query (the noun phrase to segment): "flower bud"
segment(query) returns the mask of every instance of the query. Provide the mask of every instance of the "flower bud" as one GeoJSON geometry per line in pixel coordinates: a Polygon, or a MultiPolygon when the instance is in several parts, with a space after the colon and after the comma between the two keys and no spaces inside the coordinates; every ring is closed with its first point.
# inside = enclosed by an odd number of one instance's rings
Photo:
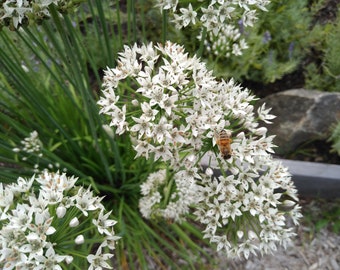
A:
{"type": "Polygon", "coordinates": [[[115,135],[111,127],[110,126],[105,124],[106,125],[102,125],[103,130],[104,130],[109,137],[114,138],[115,136],[115,135]]]}
{"type": "Polygon", "coordinates": [[[69,226],[71,227],[75,227],[79,225],[79,221],[77,217],[75,217],[70,221],[69,226]]]}
{"type": "Polygon", "coordinates": [[[134,106],[138,106],[139,105],[139,101],[136,99],[135,99],[131,101],[132,105],[134,106]]]}
{"type": "Polygon", "coordinates": [[[251,230],[248,232],[248,236],[249,240],[254,240],[258,238],[255,232],[251,230]]]}
{"type": "Polygon", "coordinates": [[[208,167],[205,172],[206,175],[208,176],[212,176],[214,174],[213,170],[209,167],[208,167]]]}
{"type": "Polygon", "coordinates": [[[290,200],[284,200],[283,205],[287,207],[293,207],[296,203],[294,201],[290,200]]]}
{"type": "Polygon", "coordinates": [[[56,210],[56,214],[58,218],[63,218],[65,216],[66,212],[66,207],[62,205],[58,206],[56,210]]]}
{"type": "Polygon", "coordinates": [[[78,246],[79,245],[84,243],[84,236],[82,235],[78,235],[75,240],[75,242],[78,246]]]}
{"type": "Polygon", "coordinates": [[[65,257],[65,260],[66,264],[71,264],[73,260],[73,257],[68,255],[68,256],[65,257]]]}
{"type": "Polygon", "coordinates": [[[267,128],[265,127],[261,127],[255,130],[255,132],[256,135],[262,136],[266,135],[267,131],[267,128]]]}

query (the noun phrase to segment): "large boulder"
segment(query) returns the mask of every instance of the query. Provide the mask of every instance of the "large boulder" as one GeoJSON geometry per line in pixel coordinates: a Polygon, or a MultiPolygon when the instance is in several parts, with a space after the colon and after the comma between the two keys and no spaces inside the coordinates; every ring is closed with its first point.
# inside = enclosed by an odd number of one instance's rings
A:
{"type": "Polygon", "coordinates": [[[336,123],[340,121],[340,93],[335,93],[323,92],[315,90],[297,89],[293,89],[270,95],[259,101],[259,105],[266,103],[267,108],[272,107],[271,114],[278,116],[273,120],[273,124],[267,125],[268,133],[272,135],[276,135],[274,142],[279,147],[275,151],[280,154],[285,154],[295,150],[298,145],[315,140],[327,140],[331,134],[331,130],[336,123]]]}

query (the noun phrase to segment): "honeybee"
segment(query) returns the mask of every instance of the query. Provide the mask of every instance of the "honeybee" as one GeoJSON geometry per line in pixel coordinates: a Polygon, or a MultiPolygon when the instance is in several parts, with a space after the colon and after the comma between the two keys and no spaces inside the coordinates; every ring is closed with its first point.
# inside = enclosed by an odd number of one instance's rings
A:
{"type": "Polygon", "coordinates": [[[224,159],[228,159],[230,158],[232,153],[231,146],[232,139],[231,138],[231,132],[224,129],[219,132],[215,132],[215,137],[216,143],[218,146],[219,150],[221,154],[224,159]]]}

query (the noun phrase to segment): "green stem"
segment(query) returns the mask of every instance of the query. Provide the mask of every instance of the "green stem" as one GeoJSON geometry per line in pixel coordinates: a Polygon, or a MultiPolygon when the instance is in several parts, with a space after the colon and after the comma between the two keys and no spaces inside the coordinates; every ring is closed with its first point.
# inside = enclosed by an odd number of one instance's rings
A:
{"type": "Polygon", "coordinates": [[[206,38],[207,34],[207,28],[205,27],[203,27],[201,37],[200,44],[197,54],[198,57],[202,57],[204,49],[204,42],[206,38]]]}
{"type": "Polygon", "coordinates": [[[162,41],[164,45],[167,40],[167,32],[168,16],[168,12],[167,10],[163,10],[162,13],[163,17],[162,15],[162,41]]]}

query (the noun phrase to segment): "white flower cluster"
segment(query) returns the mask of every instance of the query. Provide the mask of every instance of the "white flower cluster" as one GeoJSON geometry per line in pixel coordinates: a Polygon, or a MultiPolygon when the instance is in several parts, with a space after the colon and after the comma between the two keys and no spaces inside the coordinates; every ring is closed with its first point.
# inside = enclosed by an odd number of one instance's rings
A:
{"type": "MultiPolygon", "coordinates": [[[[205,64],[201,62],[195,57],[191,58],[185,53],[183,47],[168,41],[165,45],[154,46],[151,44],[139,46],[135,45],[131,48],[126,46],[124,52],[120,53],[117,67],[105,71],[103,87],[103,95],[98,102],[101,107],[100,113],[109,115],[111,120],[110,125],[116,128],[116,134],[121,134],[128,132],[135,137],[135,149],[137,153],[136,157],[142,156],[156,160],[169,161],[172,167],[179,168],[183,166],[185,159],[192,158],[192,153],[195,157],[208,143],[209,151],[212,147],[212,142],[215,132],[227,128],[231,130],[248,130],[254,135],[264,136],[266,131],[262,128],[257,129],[258,124],[255,120],[254,108],[250,104],[254,99],[247,90],[235,85],[234,80],[218,82],[206,68],[205,64]],[[125,87],[128,83],[132,87],[125,87]]],[[[273,118],[267,111],[261,108],[261,117],[266,121],[273,118]]],[[[271,150],[270,137],[264,150],[271,150]]]]}
{"type": "MultiPolygon", "coordinates": [[[[247,44],[243,36],[246,27],[252,27],[257,19],[257,14],[258,10],[266,11],[266,6],[271,1],[267,0],[222,0],[200,1],[191,1],[188,5],[188,1],[168,0],[157,0],[156,6],[162,10],[168,10],[172,12],[174,18],[173,21],[178,29],[191,25],[200,29],[205,28],[208,34],[205,44],[208,50],[219,56],[223,56],[228,57],[232,54],[237,55],[241,55],[243,50],[248,48],[247,44]]],[[[197,38],[202,39],[202,32],[197,38]]]]}
{"type": "MultiPolygon", "coordinates": [[[[35,158],[35,163],[32,171],[35,173],[41,173],[41,170],[39,168],[39,161],[42,156],[43,158],[43,151],[42,153],[43,145],[42,141],[39,139],[39,135],[37,131],[32,131],[29,135],[29,136],[20,141],[21,146],[13,148],[13,152],[20,154],[20,158],[24,161],[32,160],[31,159],[32,157],[35,158]]],[[[60,165],[57,161],[57,163],[53,164],[52,163],[48,164],[47,168],[44,168],[43,171],[48,171],[59,170],[61,169],[64,173],[68,170],[65,168],[60,169],[60,165]]]]}
{"type": "Polygon", "coordinates": [[[21,141],[22,147],[18,148],[13,148],[13,151],[16,152],[22,152],[26,154],[31,154],[35,153],[36,154],[40,157],[43,155],[41,151],[42,146],[42,142],[40,141],[38,132],[36,131],[32,131],[29,136],[25,138],[21,141]]]}
{"type": "Polygon", "coordinates": [[[16,29],[22,25],[28,25],[31,20],[38,22],[45,18],[50,16],[49,7],[52,4],[56,5],[59,11],[64,11],[65,8],[71,8],[73,4],[77,4],[77,1],[53,0],[6,0],[0,2],[0,30],[2,26],[8,26],[12,30],[16,29]]]}
{"type": "MultiPolygon", "coordinates": [[[[114,235],[113,225],[117,222],[108,218],[111,212],[105,213],[104,207],[101,203],[101,198],[95,197],[90,189],[78,188],[74,185],[78,178],[68,177],[64,174],[46,172],[28,180],[19,177],[16,183],[4,186],[0,182],[0,269],[62,269],[62,265],[70,265],[79,254],[81,259],[87,258],[89,269],[100,269],[97,267],[109,267],[108,260],[114,255],[103,253],[103,248],[115,249],[115,242],[120,238],[114,235]],[[84,234],[98,230],[96,241],[99,245],[96,254],[86,254],[78,253],[82,250],[90,250],[85,240],[84,234]],[[85,249],[76,249],[80,245],[86,245],[85,249]]],[[[91,238],[91,247],[94,242],[91,238]]]]}
{"type": "Polygon", "coordinates": [[[176,222],[181,222],[183,218],[189,211],[189,207],[195,203],[197,188],[194,176],[189,174],[185,169],[174,173],[174,175],[168,175],[165,169],[150,174],[145,182],[141,186],[141,192],[144,197],[141,198],[139,202],[139,207],[143,217],[149,219],[154,217],[156,218],[161,217],[167,220],[172,220],[176,222]],[[161,194],[160,190],[166,194],[166,197],[161,194]],[[176,185],[176,189],[172,188],[173,183],[176,185]]]}
{"type": "Polygon", "coordinates": [[[286,219],[289,214],[296,226],[301,218],[300,207],[297,203],[298,199],[296,189],[287,170],[280,162],[272,160],[268,157],[261,162],[257,161],[253,164],[237,162],[227,175],[213,176],[208,167],[207,174],[203,179],[200,188],[197,192],[200,201],[196,206],[195,215],[200,223],[205,224],[204,238],[209,238],[211,243],[216,243],[218,251],[222,251],[230,257],[238,257],[242,255],[247,259],[251,253],[271,253],[276,250],[279,243],[285,247],[294,235],[293,228],[287,228],[286,219]],[[262,166],[267,163],[268,168],[255,168],[259,165],[262,166]]]}
{"type": "Polygon", "coordinates": [[[232,81],[217,81],[198,58],[187,56],[182,46],[168,42],[164,45],[153,46],[152,44],[128,47],[121,53],[116,67],[105,71],[103,87],[103,95],[98,102],[101,107],[100,112],[110,117],[110,124],[120,136],[126,133],[132,138],[137,155],[160,162],[161,170],[151,174],[141,186],[142,197],[139,204],[142,215],[147,218],[161,217],[181,221],[190,210],[190,206],[195,206],[197,219],[206,226],[203,235],[218,245],[218,249],[224,248],[234,254],[248,256],[248,249],[242,247],[249,244],[248,240],[256,234],[258,242],[256,246],[262,253],[275,249],[273,242],[282,243],[292,235],[291,229],[285,229],[285,213],[292,215],[296,223],[300,217],[299,208],[296,204],[297,199],[296,191],[288,171],[271,158],[273,136],[266,136],[267,129],[259,126],[258,119],[268,123],[274,118],[263,105],[256,112],[252,104],[255,99],[248,90],[237,85],[232,81]],[[210,156],[207,162],[209,169],[207,174],[202,171],[200,165],[202,157],[210,156]],[[282,210],[283,193],[294,207],[282,210]],[[223,131],[231,136],[223,142],[216,136],[223,131]],[[223,173],[218,179],[211,173],[215,167],[223,173]],[[228,155],[221,154],[218,147],[227,147],[228,155]]]}

